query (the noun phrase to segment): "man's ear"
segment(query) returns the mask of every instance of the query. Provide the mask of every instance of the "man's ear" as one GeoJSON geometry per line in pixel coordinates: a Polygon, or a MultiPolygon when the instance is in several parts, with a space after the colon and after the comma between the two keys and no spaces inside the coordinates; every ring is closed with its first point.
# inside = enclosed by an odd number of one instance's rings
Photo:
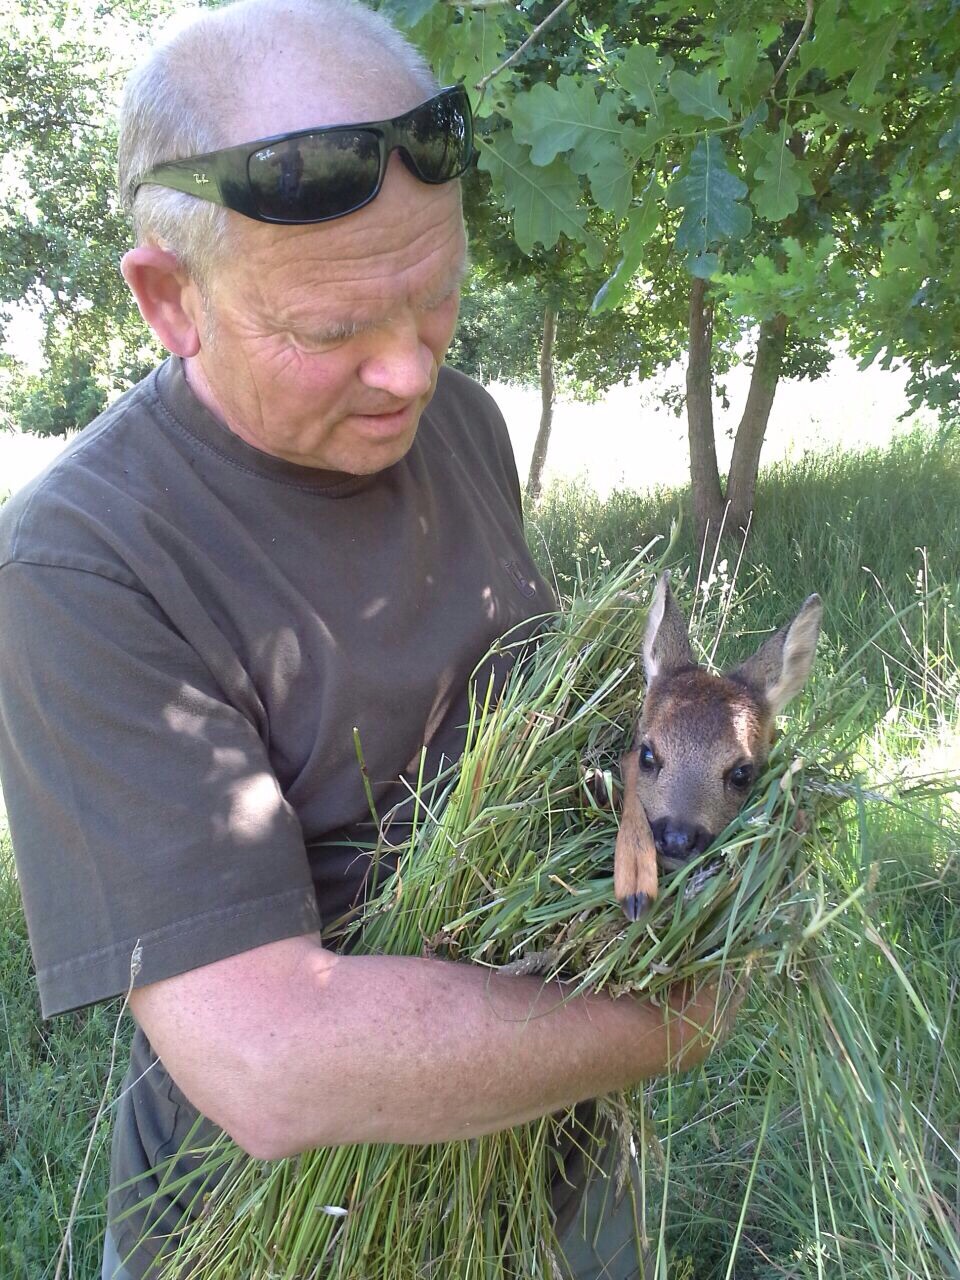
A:
{"type": "Polygon", "coordinates": [[[121,272],[136,301],[142,317],[161,342],[172,354],[187,358],[196,355],[200,349],[200,333],[203,304],[199,289],[173,253],[157,246],[148,244],[138,246],[126,253],[121,261],[121,272]]]}

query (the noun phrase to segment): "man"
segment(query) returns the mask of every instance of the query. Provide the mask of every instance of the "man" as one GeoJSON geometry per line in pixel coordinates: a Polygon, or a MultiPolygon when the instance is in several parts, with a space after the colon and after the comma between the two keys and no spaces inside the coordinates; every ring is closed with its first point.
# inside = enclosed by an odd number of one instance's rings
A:
{"type": "MultiPolygon", "coordinates": [[[[640,1002],[593,997],[559,1002],[560,989],[437,960],[339,954],[336,925],[365,892],[369,864],[352,842],[373,830],[354,747],[357,732],[381,817],[399,805],[426,749],[428,776],[462,751],[469,676],[495,636],[552,606],[523,541],[517,478],[501,417],[480,388],[441,365],[454,328],[466,253],[457,180],[471,147],[462,93],[442,94],[419,58],[382,19],[348,0],[248,0],[202,14],[157,49],[129,83],[122,113],[120,172],[138,237],[121,266],[143,316],[172,358],[101,417],[4,514],[0,536],[2,770],[45,1017],[131,990],[136,1036],[115,1126],[105,1276],[146,1278],[191,1195],[159,1194],[147,1213],[135,1209],[159,1184],[146,1172],[177,1152],[192,1130],[222,1126],[250,1154],[271,1159],[340,1142],[439,1142],[494,1132],[663,1071],[671,1049],[702,1057],[710,999],[672,1020],[640,1002]],[[373,120],[393,122],[378,132],[326,128],[373,120]]],[[[582,1275],[636,1275],[636,1258],[608,1271],[593,1246],[571,1242],[582,1275]]]]}

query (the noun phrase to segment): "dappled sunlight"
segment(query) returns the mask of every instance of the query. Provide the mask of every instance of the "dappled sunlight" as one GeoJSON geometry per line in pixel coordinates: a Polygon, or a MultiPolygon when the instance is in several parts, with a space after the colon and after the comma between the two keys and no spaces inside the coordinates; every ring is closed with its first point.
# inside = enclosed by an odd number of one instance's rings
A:
{"type": "MultiPolygon", "coordinates": [[[[286,626],[278,626],[270,630],[252,646],[256,662],[256,669],[263,672],[268,679],[273,695],[281,706],[291,697],[304,666],[304,657],[301,646],[301,639],[293,628],[286,626]]],[[[314,618],[313,625],[327,647],[336,648],[336,641],[320,618],[314,618]]]]}
{"type": "Polygon", "coordinates": [[[369,620],[377,616],[387,605],[387,598],[381,595],[369,603],[363,610],[361,615],[364,620],[369,620]]]}
{"type": "Polygon", "coordinates": [[[269,772],[252,773],[222,788],[219,779],[212,777],[208,780],[217,786],[218,792],[228,797],[229,808],[225,815],[213,815],[213,830],[217,837],[242,844],[247,843],[259,844],[272,828],[283,802],[275,779],[269,772]]]}

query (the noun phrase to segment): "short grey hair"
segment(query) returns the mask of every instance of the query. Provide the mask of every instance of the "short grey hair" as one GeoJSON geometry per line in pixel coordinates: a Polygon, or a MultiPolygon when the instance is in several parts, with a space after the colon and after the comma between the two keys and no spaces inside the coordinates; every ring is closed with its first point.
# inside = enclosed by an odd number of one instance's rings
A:
{"type": "Polygon", "coordinates": [[[199,10],[184,23],[181,19],[127,79],[120,108],[118,161],[120,200],[132,219],[136,243],[154,243],[173,252],[202,290],[208,287],[211,271],[228,247],[231,215],[220,206],[157,185],[136,186],[141,178],[153,165],[225,147],[238,140],[228,137],[231,110],[243,105],[242,91],[230,74],[250,64],[265,33],[302,34],[305,46],[325,51],[327,69],[339,53],[354,53],[363,39],[410,76],[427,98],[437,91],[437,81],[421,54],[385,17],[356,0],[237,0],[220,8],[199,10]]]}

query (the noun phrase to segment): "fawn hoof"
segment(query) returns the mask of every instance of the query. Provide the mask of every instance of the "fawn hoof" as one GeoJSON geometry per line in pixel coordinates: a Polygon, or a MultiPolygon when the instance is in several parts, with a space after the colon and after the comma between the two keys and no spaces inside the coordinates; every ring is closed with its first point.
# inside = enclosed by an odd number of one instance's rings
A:
{"type": "Polygon", "coordinates": [[[635,923],[647,909],[650,902],[649,896],[644,893],[635,893],[620,899],[620,905],[627,919],[635,923]]]}

